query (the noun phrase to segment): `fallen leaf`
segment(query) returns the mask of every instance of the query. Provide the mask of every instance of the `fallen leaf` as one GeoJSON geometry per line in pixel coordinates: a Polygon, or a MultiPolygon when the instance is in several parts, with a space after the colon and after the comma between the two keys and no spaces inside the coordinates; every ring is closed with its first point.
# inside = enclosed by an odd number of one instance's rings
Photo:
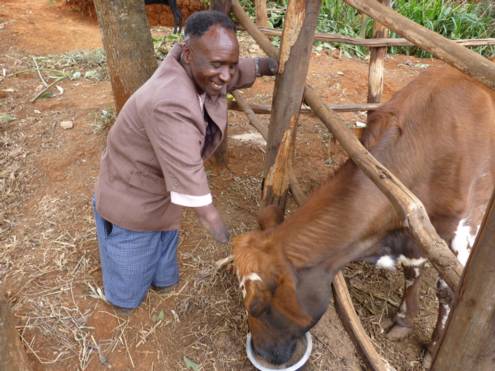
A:
{"type": "Polygon", "coordinates": [[[193,370],[194,371],[199,371],[200,368],[199,365],[190,359],[188,357],[184,356],[184,360],[185,366],[189,369],[193,370]]]}

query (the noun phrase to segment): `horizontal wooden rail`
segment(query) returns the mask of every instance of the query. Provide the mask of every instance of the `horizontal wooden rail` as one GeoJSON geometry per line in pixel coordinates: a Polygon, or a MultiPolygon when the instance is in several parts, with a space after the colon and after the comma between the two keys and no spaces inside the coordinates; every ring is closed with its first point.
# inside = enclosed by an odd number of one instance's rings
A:
{"type": "MultiPolygon", "coordinates": [[[[378,103],[365,103],[363,104],[357,103],[355,104],[331,104],[327,105],[327,108],[338,112],[353,112],[368,111],[373,110],[379,107],[381,105],[378,103]]],[[[254,113],[259,114],[271,114],[271,106],[258,104],[254,104],[250,103],[250,107],[254,113]]],[[[237,101],[229,101],[228,106],[229,110],[243,111],[242,107],[240,107],[237,101]]],[[[302,107],[299,113],[309,114],[313,114],[310,108],[306,107],[302,107]]]]}
{"type": "MultiPolygon", "coordinates": [[[[376,38],[370,39],[356,38],[333,33],[315,33],[314,40],[322,41],[368,47],[381,47],[404,46],[414,46],[416,45],[404,38],[376,38]]],[[[466,39],[450,40],[460,45],[473,47],[478,46],[484,46],[495,45],[495,38],[487,38],[483,39],[466,39]]],[[[282,32],[280,30],[264,27],[258,29],[265,35],[273,37],[277,36],[281,36],[282,32]]]]}

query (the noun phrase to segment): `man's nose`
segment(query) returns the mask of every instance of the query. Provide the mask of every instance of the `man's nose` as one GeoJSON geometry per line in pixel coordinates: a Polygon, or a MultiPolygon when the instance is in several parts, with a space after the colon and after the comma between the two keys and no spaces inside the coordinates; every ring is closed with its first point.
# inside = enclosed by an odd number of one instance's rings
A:
{"type": "Polygon", "coordinates": [[[231,79],[232,78],[232,74],[230,70],[229,66],[222,66],[220,70],[220,74],[219,77],[224,83],[228,83],[231,79]]]}

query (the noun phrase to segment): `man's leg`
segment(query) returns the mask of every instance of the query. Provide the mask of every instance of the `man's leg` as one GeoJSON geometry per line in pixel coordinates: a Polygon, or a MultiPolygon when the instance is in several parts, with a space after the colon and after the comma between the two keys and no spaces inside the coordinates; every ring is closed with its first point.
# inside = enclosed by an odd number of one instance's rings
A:
{"type": "Polygon", "coordinates": [[[106,299],[115,306],[128,309],[135,308],[142,302],[152,282],[156,269],[156,264],[160,256],[161,238],[161,232],[134,232],[110,223],[103,219],[94,209],[100,253],[100,259],[103,278],[104,292],[106,299]]]}
{"type": "Polygon", "coordinates": [[[152,283],[154,287],[159,289],[173,286],[179,282],[179,269],[176,255],[179,238],[179,234],[177,230],[167,231],[161,233],[161,245],[160,256],[157,263],[154,277],[152,283]]]}

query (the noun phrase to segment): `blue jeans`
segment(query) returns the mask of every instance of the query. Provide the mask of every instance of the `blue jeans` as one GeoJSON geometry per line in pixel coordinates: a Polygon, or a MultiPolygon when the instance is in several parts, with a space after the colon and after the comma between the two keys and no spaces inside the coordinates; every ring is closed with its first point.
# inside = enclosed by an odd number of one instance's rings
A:
{"type": "Polygon", "coordinates": [[[146,232],[137,232],[128,230],[111,223],[102,218],[96,210],[95,202],[93,198],[93,208],[99,245],[100,259],[105,297],[112,304],[116,306],[129,309],[138,307],[145,297],[150,286],[163,287],[171,286],[179,282],[179,270],[176,257],[176,252],[178,244],[178,231],[146,232]]]}

